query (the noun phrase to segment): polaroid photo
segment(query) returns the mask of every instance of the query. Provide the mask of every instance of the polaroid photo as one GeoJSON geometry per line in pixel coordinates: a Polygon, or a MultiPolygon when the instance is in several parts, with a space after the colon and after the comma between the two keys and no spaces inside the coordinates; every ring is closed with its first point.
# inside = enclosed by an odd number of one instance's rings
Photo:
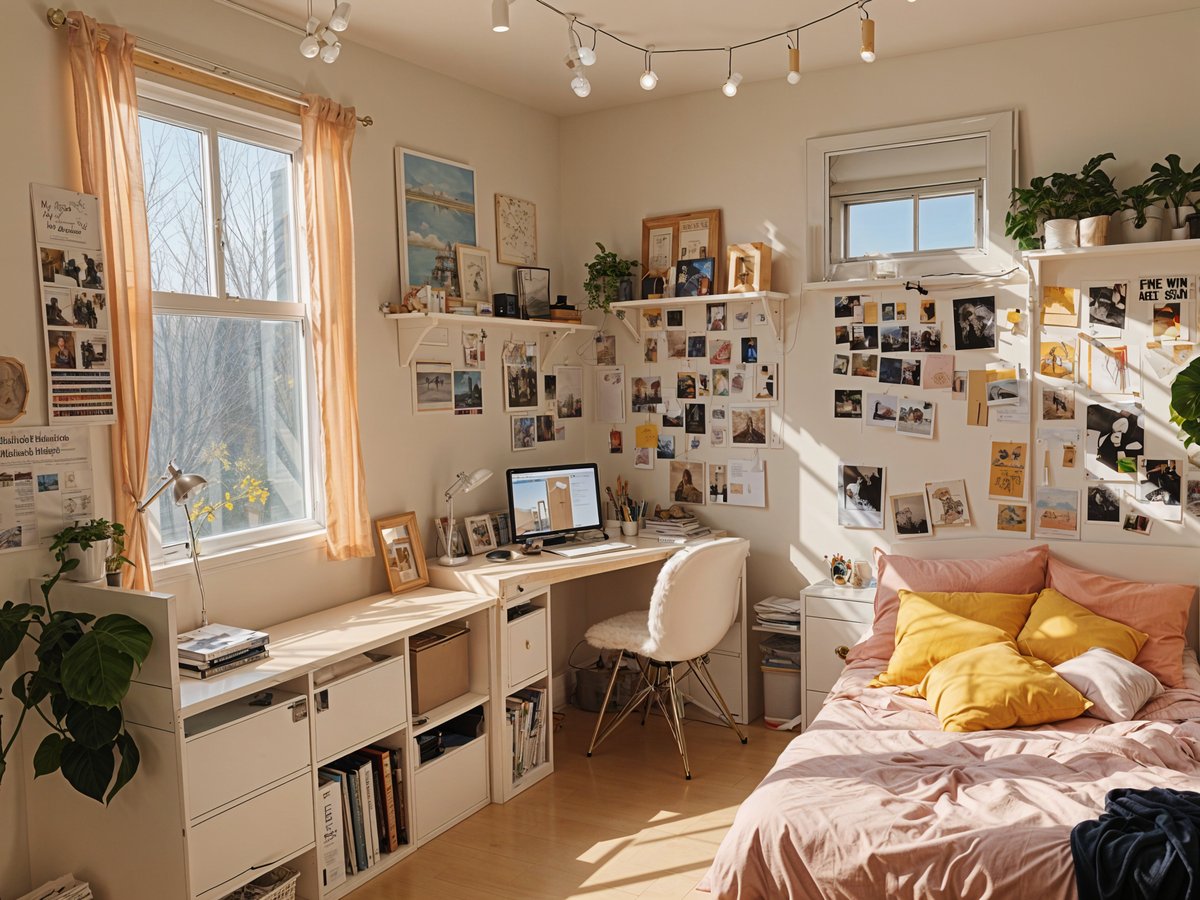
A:
{"type": "Polygon", "coordinates": [[[883,500],[885,494],[885,469],[881,467],[867,466],[839,463],[838,470],[838,524],[843,527],[875,529],[884,529],[883,500]]]}
{"type": "Polygon", "coordinates": [[[1096,337],[1119,337],[1126,324],[1128,282],[1088,283],[1082,286],[1081,291],[1086,298],[1088,311],[1087,330],[1096,337]]]}
{"type": "Polygon", "coordinates": [[[851,374],[857,377],[865,377],[877,380],[879,372],[879,355],[874,353],[860,353],[856,352],[852,354],[851,374]]]}
{"type": "Polygon", "coordinates": [[[874,427],[895,429],[897,425],[898,410],[900,398],[887,394],[866,393],[864,396],[865,424],[874,427]]]}
{"type": "Polygon", "coordinates": [[[731,443],[737,445],[766,446],[768,439],[768,413],[766,407],[735,407],[730,411],[731,419],[731,443]]]}
{"type": "Polygon", "coordinates": [[[880,318],[881,322],[893,322],[897,319],[896,312],[896,302],[882,302],[880,308],[880,318]]]}
{"type": "Polygon", "coordinates": [[[890,496],[890,502],[893,526],[898,539],[928,537],[932,535],[931,518],[926,494],[922,491],[890,496]]]}
{"type": "Polygon", "coordinates": [[[1079,490],[1044,486],[1039,486],[1035,489],[1034,510],[1034,538],[1041,539],[1079,540],[1080,535],[1080,518],[1079,514],[1080,494],[1079,490]]]}
{"type": "Polygon", "coordinates": [[[904,361],[899,358],[893,357],[882,357],[879,364],[879,383],[900,385],[903,374],[903,365],[904,361]]]}
{"type": "Polygon", "coordinates": [[[862,419],[863,391],[855,389],[834,389],[834,419],[862,419]]]}
{"type": "Polygon", "coordinates": [[[732,360],[732,343],[730,339],[724,338],[709,338],[707,347],[709,363],[713,365],[729,365],[732,360]]]}
{"type": "Polygon", "coordinates": [[[518,451],[531,450],[535,448],[537,443],[536,416],[511,416],[512,436],[512,451],[518,451]]]}
{"type": "Polygon", "coordinates": [[[910,328],[906,325],[882,325],[879,330],[880,351],[884,353],[893,353],[906,352],[909,346],[910,338],[910,328]]]}
{"type": "Polygon", "coordinates": [[[933,402],[918,400],[901,399],[898,405],[896,431],[900,434],[927,439],[932,439],[934,431],[936,406],[933,402]]]}
{"type": "Polygon", "coordinates": [[[679,330],[685,327],[684,309],[678,308],[665,310],[665,326],[667,330],[679,330]]]}
{"type": "Polygon", "coordinates": [[[671,501],[675,503],[702,504],[706,502],[705,487],[707,483],[704,462],[679,460],[673,460],[668,464],[671,501]]]}
{"type": "Polygon", "coordinates": [[[745,370],[745,366],[738,366],[731,369],[730,386],[730,397],[742,397],[747,391],[747,383],[749,375],[745,370]]]}
{"type": "Polygon", "coordinates": [[[1116,488],[1110,484],[1102,483],[1095,483],[1087,486],[1087,497],[1086,520],[1089,523],[1118,525],[1121,521],[1121,499],[1120,494],[1116,488]]]}
{"type": "Polygon", "coordinates": [[[899,383],[903,385],[916,387],[921,384],[922,361],[918,359],[902,359],[900,369],[900,379],[899,383]]]}
{"type": "Polygon", "coordinates": [[[942,349],[942,339],[941,326],[934,324],[927,324],[910,329],[910,352],[919,353],[930,353],[939,354],[942,349]]]}
{"type": "Polygon", "coordinates": [[[844,354],[835,354],[832,370],[832,373],[836,375],[847,375],[849,371],[850,357],[844,354]]]}
{"type": "Polygon", "coordinates": [[[1028,505],[1022,504],[1000,503],[997,508],[996,531],[1003,533],[1027,536],[1029,529],[1028,505]]]}
{"type": "Polygon", "coordinates": [[[961,479],[947,481],[929,482],[925,485],[934,527],[969,526],[971,522],[965,481],[961,479]]]}
{"type": "Polygon", "coordinates": [[[732,314],[730,316],[733,330],[746,330],[750,328],[751,320],[751,309],[743,304],[739,304],[734,306],[732,314]]]}
{"type": "Polygon", "coordinates": [[[1122,527],[1122,530],[1146,536],[1150,534],[1153,520],[1149,516],[1132,511],[1126,514],[1122,527]]]}
{"type": "Polygon", "coordinates": [[[874,350],[879,348],[879,325],[863,325],[855,324],[850,326],[850,338],[851,350],[861,351],[866,350],[874,350]]]}
{"type": "Polygon", "coordinates": [[[706,330],[710,332],[723,331],[727,331],[727,307],[725,303],[710,303],[706,305],[706,330]]]}
{"type": "Polygon", "coordinates": [[[1043,421],[1074,420],[1076,408],[1076,396],[1073,388],[1043,387],[1041,391],[1041,417],[1043,421]]]}

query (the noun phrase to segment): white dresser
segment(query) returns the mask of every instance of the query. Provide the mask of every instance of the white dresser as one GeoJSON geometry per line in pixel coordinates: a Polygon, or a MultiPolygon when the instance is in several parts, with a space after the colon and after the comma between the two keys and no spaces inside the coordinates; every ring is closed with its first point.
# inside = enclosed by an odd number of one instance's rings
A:
{"type": "Polygon", "coordinates": [[[802,591],[803,605],[803,725],[806,730],[819,711],[828,693],[840,676],[848,650],[870,629],[874,614],[873,604],[875,588],[856,588],[835,585],[827,580],[809,586],[802,591]]]}

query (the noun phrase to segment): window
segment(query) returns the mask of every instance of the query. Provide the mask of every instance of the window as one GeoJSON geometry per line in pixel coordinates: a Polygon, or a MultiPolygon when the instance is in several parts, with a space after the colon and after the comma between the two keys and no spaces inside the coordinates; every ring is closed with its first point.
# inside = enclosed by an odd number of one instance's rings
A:
{"type": "Polygon", "coordinates": [[[318,485],[313,458],[315,418],[310,389],[310,332],[302,287],[306,280],[298,252],[300,240],[297,203],[299,128],[291,124],[147,86],[154,96],[142,98],[140,124],[152,270],[155,363],[149,470],[156,477],[172,459],[185,471],[203,474],[209,484],[183,508],[175,506],[168,490],[155,505],[164,559],[182,553],[188,539],[186,514],[191,514],[206,554],[319,528],[318,485]]]}
{"type": "Polygon", "coordinates": [[[952,250],[974,249],[980,245],[980,218],[982,181],[954,186],[917,187],[901,192],[891,191],[840,197],[835,201],[835,215],[841,219],[843,231],[842,244],[844,261],[862,260],[878,254],[894,256],[952,250]]]}

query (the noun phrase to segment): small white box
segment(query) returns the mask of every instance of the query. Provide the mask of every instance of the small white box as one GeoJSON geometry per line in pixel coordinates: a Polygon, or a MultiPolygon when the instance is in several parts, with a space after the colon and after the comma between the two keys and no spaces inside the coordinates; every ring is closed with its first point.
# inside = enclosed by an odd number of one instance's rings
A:
{"type": "Polygon", "coordinates": [[[803,698],[801,673],[800,669],[788,669],[762,666],[764,689],[764,719],[783,722],[801,715],[803,698]]]}

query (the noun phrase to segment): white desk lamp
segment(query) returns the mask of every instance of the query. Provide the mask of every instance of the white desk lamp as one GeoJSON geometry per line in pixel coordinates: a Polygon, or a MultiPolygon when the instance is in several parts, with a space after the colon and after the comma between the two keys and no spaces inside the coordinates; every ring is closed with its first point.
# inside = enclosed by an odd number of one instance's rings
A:
{"type": "MultiPolygon", "coordinates": [[[[184,474],[171,460],[161,483],[137,508],[137,513],[142,513],[169,486],[173,486],[173,498],[176,506],[183,506],[193,493],[207,484],[206,478],[197,474],[184,474]]],[[[198,583],[201,600],[201,627],[209,625],[207,614],[205,592],[196,550],[196,542],[192,517],[184,510],[188,525],[191,541],[190,550],[198,583]]]]}
{"type": "Polygon", "coordinates": [[[457,566],[465,564],[469,561],[470,557],[466,555],[454,555],[453,539],[455,532],[455,522],[453,514],[453,497],[459,493],[468,493],[489,479],[493,474],[491,470],[484,468],[480,468],[469,474],[465,472],[460,472],[450,487],[446,490],[444,495],[447,503],[447,526],[444,535],[446,554],[438,559],[438,563],[443,566],[457,566]]]}

